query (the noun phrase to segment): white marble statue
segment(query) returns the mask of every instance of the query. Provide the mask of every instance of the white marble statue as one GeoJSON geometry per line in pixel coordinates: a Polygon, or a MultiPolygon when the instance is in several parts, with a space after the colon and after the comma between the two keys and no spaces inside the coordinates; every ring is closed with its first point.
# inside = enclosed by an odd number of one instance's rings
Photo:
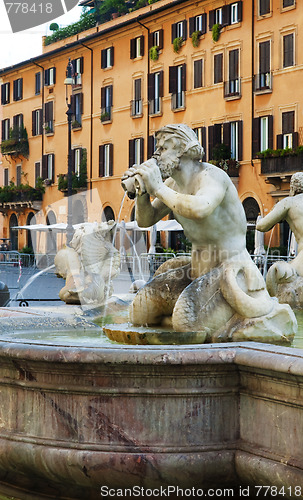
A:
{"type": "Polygon", "coordinates": [[[275,263],[269,268],[266,279],[267,288],[271,296],[276,296],[280,302],[286,303],[290,304],[293,308],[303,308],[303,172],[298,172],[292,175],[290,185],[290,196],[278,202],[274,207],[271,212],[258,222],[257,229],[264,232],[270,230],[276,224],[284,220],[287,221],[298,245],[298,254],[291,262],[279,261],[275,263]]]}
{"type": "Polygon", "coordinates": [[[66,279],[65,286],[59,291],[59,297],[68,304],[101,304],[112,294],[112,279],[119,274],[120,266],[120,254],[112,244],[113,231],[115,230],[115,221],[110,221],[97,224],[85,224],[76,230],[70,245],[60,250],[57,254],[55,258],[56,271],[58,275],[66,279]]]}
{"type": "Polygon", "coordinates": [[[255,340],[274,342],[290,342],[297,328],[296,318],[288,305],[281,305],[269,296],[262,276],[246,250],[246,230],[247,224],[243,207],[238,197],[237,191],[228,175],[216,166],[202,162],[203,150],[193,131],[184,124],[163,126],[156,134],[157,148],[152,158],[140,165],[130,168],[122,177],[122,184],[131,197],[136,196],[136,218],[139,226],[148,228],[172,212],[183,228],[186,236],[192,243],[191,262],[182,266],[174,268],[162,273],[160,268],[156,277],[138,292],[131,306],[131,321],[136,325],[172,324],[175,331],[206,331],[206,341],[218,341],[255,340]]]}

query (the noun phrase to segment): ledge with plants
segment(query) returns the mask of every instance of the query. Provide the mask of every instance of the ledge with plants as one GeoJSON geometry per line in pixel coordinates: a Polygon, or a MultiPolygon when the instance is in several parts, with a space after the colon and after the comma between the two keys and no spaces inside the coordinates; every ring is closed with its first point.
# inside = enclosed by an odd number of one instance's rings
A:
{"type": "Polygon", "coordinates": [[[43,195],[45,190],[42,179],[38,178],[36,184],[35,188],[27,184],[21,184],[17,186],[11,181],[9,185],[7,186],[0,187],[0,204],[6,203],[23,202],[42,201],[43,195]]]}
{"type": "Polygon", "coordinates": [[[303,146],[299,146],[293,149],[289,148],[272,150],[274,149],[268,149],[264,151],[257,153],[256,157],[261,159],[261,174],[275,174],[298,171],[303,171],[303,146]]]}
{"type": "Polygon", "coordinates": [[[1,151],[2,155],[10,155],[14,157],[21,156],[28,158],[29,154],[29,147],[28,136],[26,128],[22,126],[23,127],[19,127],[11,128],[9,132],[9,137],[7,140],[3,140],[1,144],[1,151]]]}
{"type": "MultiPolygon", "coordinates": [[[[87,153],[86,149],[82,149],[82,157],[80,163],[79,176],[74,171],[72,174],[72,189],[74,195],[78,190],[87,188],[87,153]]],[[[67,196],[68,186],[68,174],[58,174],[58,190],[62,192],[67,196]]]]}
{"type": "Polygon", "coordinates": [[[194,31],[191,36],[192,43],[193,47],[197,48],[199,45],[200,41],[201,31],[194,31]]]}
{"type": "Polygon", "coordinates": [[[82,128],[82,124],[77,120],[74,120],[72,123],[72,128],[73,130],[82,128]]]}
{"type": "Polygon", "coordinates": [[[231,157],[231,151],[229,147],[225,144],[217,144],[213,147],[212,154],[212,160],[209,161],[216,166],[227,172],[229,176],[234,177],[239,177],[239,171],[240,163],[236,160],[231,157]]]}
{"type": "Polygon", "coordinates": [[[180,50],[182,46],[183,42],[184,41],[182,37],[176,37],[173,41],[173,49],[175,53],[178,53],[180,50]]]}
{"type": "Polygon", "coordinates": [[[157,61],[159,58],[159,47],[155,45],[155,46],[150,47],[149,52],[149,56],[152,61],[157,61]]]}
{"type": "Polygon", "coordinates": [[[278,149],[268,149],[257,153],[256,157],[260,159],[285,157],[290,156],[298,156],[303,154],[303,146],[298,146],[298,147],[294,149],[290,148],[278,149]]]}
{"type": "Polygon", "coordinates": [[[217,23],[212,26],[212,38],[214,42],[217,42],[219,40],[221,31],[221,25],[217,23]]]}

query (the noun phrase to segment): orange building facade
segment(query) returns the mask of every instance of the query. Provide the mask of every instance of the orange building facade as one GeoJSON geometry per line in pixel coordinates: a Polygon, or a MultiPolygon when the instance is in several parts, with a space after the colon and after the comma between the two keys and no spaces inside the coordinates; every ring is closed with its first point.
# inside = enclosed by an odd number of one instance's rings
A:
{"type": "MultiPolygon", "coordinates": [[[[247,0],[234,2],[227,0],[161,0],[153,4],[69,38],[44,47],[42,55],[0,71],[2,116],[2,147],[3,187],[13,181],[15,185],[41,186],[42,177],[45,192],[17,196],[16,200],[0,200],[0,210],[4,216],[3,237],[11,237],[13,249],[29,245],[28,232],[23,230],[17,239],[12,226],[27,224],[34,216],[37,222],[66,222],[66,210],[61,203],[64,198],[63,175],[67,173],[67,154],[68,144],[66,90],[64,83],[68,59],[72,62],[75,81],[67,96],[73,111],[71,140],[73,168],[78,181],[86,168],[88,189],[97,194],[98,206],[91,212],[82,190],[85,184],[77,181],[74,210],[75,221],[119,218],[129,221],[134,217],[134,201],[123,197],[124,193],[120,185],[121,176],[128,166],[146,160],[154,150],[153,132],[168,123],[185,123],[195,130],[204,148],[206,160],[227,160],[220,163],[226,169],[236,185],[249,221],[254,222],[258,214],[266,215],[277,201],[289,194],[289,181],[292,173],[302,169],[300,146],[303,142],[302,92],[303,56],[299,49],[302,44],[303,4],[297,0],[247,0]],[[276,150],[261,159],[258,152],[276,150]],[[223,158],[227,151],[232,159],[223,158]],[[290,156],[285,148],[295,152],[290,156]]],[[[278,245],[287,239],[287,229],[282,224],[273,235],[272,246],[278,245]]]]}

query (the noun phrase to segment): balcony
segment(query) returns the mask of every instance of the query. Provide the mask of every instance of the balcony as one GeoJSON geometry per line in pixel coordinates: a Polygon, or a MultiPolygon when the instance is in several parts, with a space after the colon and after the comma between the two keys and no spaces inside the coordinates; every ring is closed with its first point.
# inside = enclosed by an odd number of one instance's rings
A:
{"type": "Polygon", "coordinates": [[[12,182],[7,186],[0,187],[0,212],[5,213],[9,210],[21,211],[25,208],[31,208],[35,210],[41,210],[41,204],[45,190],[43,183],[41,178],[41,182],[38,181],[36,188],[32,187],[27,184],[21,184],[17,186],[12,182]]]}
{"type": "Polygon", "coordinates": [[[101,107],[101,114],[100,119],[102,123],[111,122],[112,120],[112,106],[101,107]]]}
{"type": "Polygon", "coordinates": [[[136,99],[131,101],[131,116],[134,117],[142,117],[143,112],[142,110],[143,106],[142,99],[136,99]]]}
{"type": "Polygon", "coordinates": [[[265,182],[274,185],[277,191],[270,193],[274,196],[279,196],[283,189],[283,185],[289,182],[293,173],[303,170],[303,151],[297,152],[292,150],[285,152],[285,150],[272,151],[272,156],[262,158],[262,154],[257,155],[261,158],[261,174],[265,176],[265,182]],[[283,155],[278,156],[279,152],[283,155]]]}
{"type": "Polygon", "coordinates": [[[29,145],[27,132],[25,127],[21,127],[15,127],[11,129],[10,128],[9,137],[7,140],[3,140],[1,144],[1,151],[2,155],[9,155],[13,158],[16,158],[22,156],[27,159],[29,155],[29,145]]]}
{"type": "Polygon", "coordinates": [[[175,111],[181,110],[185,109],[185,92],[183,91],[180,92],[172,94],[171,107],[172,110],[175,111]]]}
{"type": "Polygon", "coordinates": [[[149,105],[149,114],[150,116],[157,115],[161,115],[162,113],[162,100],[159,96],[159,98],[157,98],[150,100],[149,105]]]}
{"type": "Polygon", "coordinates": [[[238,78],[236,79],[230,80],[224,83],[224,98],[228,100],[238,99],[241,98],[241,80],[242,79],[238,78]]]}
{"type": "Polygon", "coordinates": [[[272,73],[270,72],[265,72],[267,73],[262,73],[255,75],[254,83],[254,87],[255,93],[260,93],[258,94],[272,92],[272,73]]]}

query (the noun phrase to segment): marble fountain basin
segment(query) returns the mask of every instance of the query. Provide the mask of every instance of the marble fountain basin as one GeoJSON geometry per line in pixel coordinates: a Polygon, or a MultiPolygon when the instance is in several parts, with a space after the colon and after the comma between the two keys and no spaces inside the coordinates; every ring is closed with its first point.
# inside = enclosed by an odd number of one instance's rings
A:
{"type": "Polygon", "coordinates": [[[171,486],[186,488],[233,487],[236,492],[240,485],[272,485],[287,488],[286,494],[303,483],[303,350],[251,342],[218,344],[174,345],[120,345],[109,340],[98,327],[85,318],[72,319],[31,317],[22,319],[22,329],[12,319],[0,318],[0,494],[20,499],[49,498],[98,499],[103,485],[113,488],[156,488],[171,486]]]}

